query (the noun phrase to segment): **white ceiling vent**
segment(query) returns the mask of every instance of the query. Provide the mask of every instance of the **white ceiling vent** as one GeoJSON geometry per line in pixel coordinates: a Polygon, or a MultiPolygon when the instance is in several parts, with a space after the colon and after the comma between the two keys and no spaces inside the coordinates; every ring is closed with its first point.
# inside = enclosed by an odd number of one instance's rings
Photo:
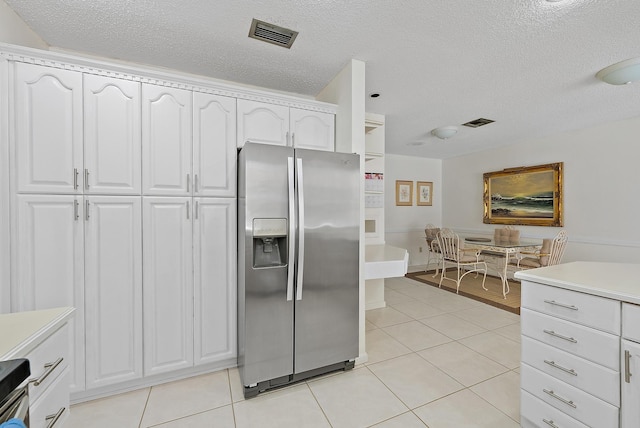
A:
{"type": "Polygon", "coordinates": [[[252,21],[249,37],[269,43],[287,48],[291,47],[299,32],[258,20],[254,18],[252,21]]]}

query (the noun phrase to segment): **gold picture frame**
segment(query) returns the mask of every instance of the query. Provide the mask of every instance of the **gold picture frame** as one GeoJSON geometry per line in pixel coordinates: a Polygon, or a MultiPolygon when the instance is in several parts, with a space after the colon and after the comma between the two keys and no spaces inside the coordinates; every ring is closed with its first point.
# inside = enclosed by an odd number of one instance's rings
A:
{"type": "Polygon", "coordinates": [[[413,206],[413,181],[396,180],[396,206],[413,206]]]}
{"type": "Polygon", "coordinates": [[[433,183],[429,182],[417,181],[416,184],[417,188],[417,192],[416,201],[418,206],[432,206],[433,202],[433,183]]]}
{"type": "Polygon", "coordinates": [[[484,223],[496,224],[525,225],[563,227],[563,162],[535,166],[511,168],[483,174],[484,188],[484,223]]]}

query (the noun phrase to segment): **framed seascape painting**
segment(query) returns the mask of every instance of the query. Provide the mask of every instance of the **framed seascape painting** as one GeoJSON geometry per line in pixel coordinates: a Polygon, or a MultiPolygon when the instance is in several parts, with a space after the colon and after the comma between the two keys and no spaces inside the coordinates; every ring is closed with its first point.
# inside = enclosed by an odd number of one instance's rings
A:
{"type": "Polygon", "coordinates": [[[413,206],[413,181],[396,180],[396,206],[413,206]]]}
{"type": "Polygon", "coordinates": [[[417,185],[417,206],[432,206],[433,202],[432,203],[433,197],[433,182],[426,182],[418,181],[416,185],[417,185]]]}
{"type": "Polygon", "coordinates": [[[560,227],[564,224],[562,217],[563,211],[562,204],[563,162],[527,167],[511,168],[483,174],[484,184],[484,223],[498,224],[549,226],[560,227]]]}

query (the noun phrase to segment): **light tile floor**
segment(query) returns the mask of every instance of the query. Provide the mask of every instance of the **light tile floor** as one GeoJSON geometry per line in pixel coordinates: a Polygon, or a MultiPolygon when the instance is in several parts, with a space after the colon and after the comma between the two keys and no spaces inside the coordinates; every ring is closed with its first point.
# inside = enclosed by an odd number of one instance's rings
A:
{"type": "Polygon", "coordinates": [[[137,428],[157,427],[168,428],[246,428],[326,427],[341,428],[372,427],[382,428],[519,427],[519,400],[520,316],[405,278],[393,278],[385,282],[386,308],[367,311],[366,338],[369,361],[350,371],[331,374],[260,395],[250,400],[244,401],[237,369],[231,369],[156,386],[72,406],[68,428],[102,427],[137,428]]]}

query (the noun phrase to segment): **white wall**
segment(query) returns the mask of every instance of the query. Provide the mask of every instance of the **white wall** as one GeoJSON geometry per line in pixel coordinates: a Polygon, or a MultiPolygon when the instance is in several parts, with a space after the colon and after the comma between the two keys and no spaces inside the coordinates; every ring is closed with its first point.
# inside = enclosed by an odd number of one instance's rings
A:
{"type": "Polygon", "coordinates": [[[0,0],[0,41],[11,44],[35,48],[48,49],[47,43],[42,40],[3,0],[0,0]]]}
{"type": "Polygon", "coordinates": [[[442,160],[387,154],[385,158],[385,173],[384,177],[385,195],[385,239],[387,244],[409,250],[409,265],[414,266],[426,263],[426,250],[424,236],[424,228],[426,224],[431,223],[437,226],[442,225],[442,204],[443,200],[442,185],[442,160]],[[402,180],[413,181],[413,206],[395,206],[395,184],[396,180],[402,180]],[[433,206],[416,206],[416,185],[417,181],[433,182],[433,206]],[[422,246],[423,252],[419,251],[422,246]]]}
{"type": "MultiPolygon", "coordinates": [[[[564,161],[564,228],[569,236],[569,242],[563,262],[580,260],[640,263],[640,124],[640,117],[630,119],[529,141],[519,145],[443,160],[443,191],[435,194],[437,198],[442,197],[442,225],[461,231],[490,233],[497,225],[483,224],[483,173],[521,166],[529,166],[564,161]]],[[[561,228],[551,227],[517,226],[523,236],[541,238],[554,236],[561,228]]],[[[410,216],[408,223],[413,225],[414,221],[410,216]]]]}

